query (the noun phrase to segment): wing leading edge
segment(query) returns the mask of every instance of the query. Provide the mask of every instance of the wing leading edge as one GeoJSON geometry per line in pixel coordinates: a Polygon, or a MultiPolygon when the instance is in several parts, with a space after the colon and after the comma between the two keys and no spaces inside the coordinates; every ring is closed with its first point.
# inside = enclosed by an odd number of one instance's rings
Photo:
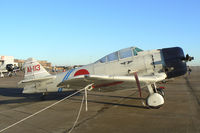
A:
{"type": "MultiPolygon", "coordinates": [[[[94,90],[98,90],[100,89],[104,91],[112,91],[120,89],[130,88],[134,88],[138,86],[137,85],[136,80],[134,76],[117,76],[99,75],[82,75],[67,79],[69,80],[65,80],[57,85],[57,86],[61,88],[76,89],[80,89],[88,85],[89,84],[94,84],[93,87],[94,90]]],[[[157,73],[159,74],[152,75],[138,76],[140,83],[141,87],[144,87],[150,84],[164,80],[166,78],[166,74],[164,73],[157,73]]]]}

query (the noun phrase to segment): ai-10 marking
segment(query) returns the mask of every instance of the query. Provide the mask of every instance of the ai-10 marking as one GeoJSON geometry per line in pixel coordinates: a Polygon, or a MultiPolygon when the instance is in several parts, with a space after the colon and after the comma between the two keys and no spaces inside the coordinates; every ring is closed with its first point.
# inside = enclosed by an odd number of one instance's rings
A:
{"type": "Polygon", "coordinates": [[[131,48],[122,49],[106,56],[102,58],[94,63],[78,68],[69,70],[69,71],[54,75],[49,74],[35,59],[31,58],[27,59],[25,63],[25,75],[24,79],[19,84],[23,85],[24,88],[23,93],[41,93],[45,94],[49,92],[53,92],[73,90],[78,90],[91,84],[90,89],[94,90],[108,91],[112,91],[120,89],[133,88],[138,88],[140,96],[141,98],[141,88],[143,89],[147,88],[149,92],[149,95],[146,99],[146,104],[150,107],[159,107],[164,104],[164,94],[163,90],[156,87],[156,83],[167,79],[180,76],[185,74],[187,70],[186,62],[194,59],[188,55],[185,56],[182,49],[178,47],[167,48],[154,50],[144,51],[136,47],[129,47],[131,48]]]}

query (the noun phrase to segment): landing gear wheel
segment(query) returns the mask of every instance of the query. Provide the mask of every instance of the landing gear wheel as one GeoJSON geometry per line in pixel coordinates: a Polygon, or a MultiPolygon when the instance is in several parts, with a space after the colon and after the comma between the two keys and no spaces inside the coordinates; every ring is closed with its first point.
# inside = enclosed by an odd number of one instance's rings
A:
{"type": "Polygon", "coordinates": [[[159,88],[158,87],[157,91],[160,95],[164,97],[165,95],[165,93],[163,89],[159,88]]]}
{"type": "Polygon", "coordinates": [[[43,101],[44,101],[47,94],[48,93],[44,93],[40,96],[40,100],[43,101]]]}
{"type": "Polygon", "coordinates": [[[8,74],[9,77],[12,77],[12,73],[10,71],[8,74]]]}
{"type": "Polygon", "coordinates": [[[40,98],[41,101],[44,101],[45,100],[45,96],[47,95],[41,95],[40,98]]]}
{"type": "Polygon", "coordinates": [[[152,93],[154,94],[150,94],[147,98],[146,101],[146,105],[151,108],[157,109],[161,107],[164,103],[164,99],[163,96],[158,93],[152,93]]]}

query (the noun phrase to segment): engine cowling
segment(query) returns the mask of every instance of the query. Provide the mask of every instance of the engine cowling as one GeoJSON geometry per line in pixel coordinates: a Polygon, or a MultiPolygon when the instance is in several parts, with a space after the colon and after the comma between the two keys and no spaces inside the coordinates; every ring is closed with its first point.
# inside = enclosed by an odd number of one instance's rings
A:
{"type": "Polygon", "coordinates": [[[190,61],[195,58],[188,56],[185,57],[184,53],[182,49],[183,48],[177,47],[173,47],[171,48],[165,48],[160,51],[162,51],[163,59],[164,57],[165,66],[164,64],[165,73],[167,74],[167,78],[171,78],[181,76],[185,74],[186,74],[187,70],[187,67],[186,62],[189,61],[190,61]]]}

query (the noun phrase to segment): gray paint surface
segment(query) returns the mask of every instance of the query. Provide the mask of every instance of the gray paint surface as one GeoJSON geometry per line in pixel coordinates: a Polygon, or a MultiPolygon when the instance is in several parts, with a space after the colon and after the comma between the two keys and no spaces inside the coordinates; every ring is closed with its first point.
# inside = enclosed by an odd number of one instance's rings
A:
{"type": "MultiPolygon", "coordinates": [[[[161,133],[159,132],[168,133],[200,133],[200,87],[200,67],[195,67],[189,78],[181,77],[174,80],[165,85],[166,89],[165,91],[166,95],[165,99],[166,101],[165,105],[159,109],[147,109],[142,106],[141,101],[138,97],[138,91],[130,89],[106,93],[98,92],[89,92],[88,98],[89,100],[89,111],[87,112],[83,109],[77,126],[72,133],[111,133],[109,132],[126,133],[134,132],[141,133],[150,132],[161,133]]],[[[26,95],[20,93],[21,89],[16,87],[17,82],[22,79],[22,74],[18,73],[18,77],[0,79],[0,129],[4,128],[16,122],[61,99],[70,94],[70,92],[62,93],[57,94],[53,93],[47,96],[45,101],[39,101],[40,94],[26,95]]],[[[5,133],[19,133],[23,132],[36,133],[65,133],[71,128],[76,118],[82,97],[82,93],[53,107],[40,114],[21,123],[5,131],[5,133]]],[[[143,91],[143,98],[148,94],[143,91]]]]}

